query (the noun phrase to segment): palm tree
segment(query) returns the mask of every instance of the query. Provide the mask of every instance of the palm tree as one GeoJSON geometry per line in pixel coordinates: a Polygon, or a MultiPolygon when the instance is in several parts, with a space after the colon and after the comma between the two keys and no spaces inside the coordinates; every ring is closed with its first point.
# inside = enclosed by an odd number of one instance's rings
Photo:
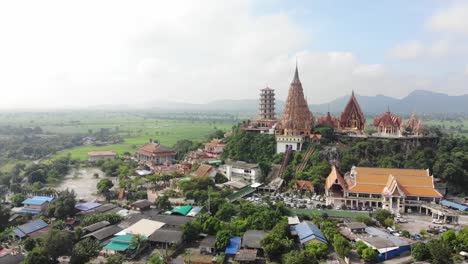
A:
{"type": "Polygon", "coordinates": [[[146,246],[148,242],[147,238],[139,234],[138,234],[133,237],[133,238],[130,245],[134,247],[135,249],[136,254],[139,255],[141,252],[146,246]]]}

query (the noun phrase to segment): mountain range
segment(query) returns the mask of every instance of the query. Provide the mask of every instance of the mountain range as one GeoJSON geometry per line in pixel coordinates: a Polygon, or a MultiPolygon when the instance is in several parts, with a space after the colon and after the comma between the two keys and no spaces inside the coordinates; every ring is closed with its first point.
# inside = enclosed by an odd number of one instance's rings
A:
{"type": "MultiPolygon", "coordinates": [[[[371,114],[382,113],[388,109],[397,113],[424,113],[428,114],[433,113],[437,114],[446,113],[468,113],[468,94],[464,95],[455,96],[423,90],[415,90],[403,98],[399,99],[383,95],[369,96],[355,94],[363,112],[367,114],[371,114]]],[[[197,104],[170,102],[154,102],[145,106],[153,109],[171,111],[203,111],[257,113],[258,109],[258,99],[245,99],[243,100],[218,100],[203,104],[197,104]]],[[[309,105],[312,112],[326,113],[329,109],[331,113],[338,113],[343,110],[351,95],[346,95],[329,102],[321,104],[313,104],[309,105]]],[[[281,100],[276,100],[277,114],[283,111],[285,102],[281,100]]]]}

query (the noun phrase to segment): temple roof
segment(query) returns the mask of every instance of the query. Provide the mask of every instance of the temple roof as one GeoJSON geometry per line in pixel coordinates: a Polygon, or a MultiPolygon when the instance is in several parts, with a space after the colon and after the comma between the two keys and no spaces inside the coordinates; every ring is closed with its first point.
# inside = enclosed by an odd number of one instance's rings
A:
{"type": "Polygon", "coordinates": [[[327,112],[327,115],[319,118],[318,120],[318,124],[321,125],[325,125],[330,126],[336,128],[340,127],[339,126],[339,120],[336,118],[332,116],[331,116],[330,112],[327,112]]]}
{"type": "Polygon", "coordinates": [[[279,127],[281,129],[289,130],[290,133],[294,134],[306,131],[311,131],[314,123],[314,118],[308,107],[306,100],[305,101],[302,85],[299,79],[298,69],[296,64],[295,74],[289,89],[284,112],[282,118],[280,122],[279,127]]]}
{"type": "Polygon", "coordinates": [[[343,127],[344,127],[348,126],[346,124],[348,120],[349,120],[353,113],[355,114],[357,119],[362,123],[358,125],[363,128],[365,124],[365,119],[364,115],[356,98],[353,90],[350,98],[341,115],[341,122],[343,127]]]}
{"type": "Polygon", "coordinates": [[[332,169],[328,177],[326,178],[325,187],[327,190],[331,188],[332,185],[336,182],[344,189],[346,188],[346,184],[344,179],[335,166],[333,164],[332,169]]]}
{"type": "Polygon", "coordinates": [[[410,118],[404,125],[405,128],[409,128],[414,133],[421,133],[424,131],[425,127],[420,119],[413,113],[410,118]]]}
{"type": "Polygon", "coordinates": [[[402,123],[402,118],[395,115],[389,111],[386,112],[386,113],[381,116],[375,118],[374,121],[374,126],[378,127],[379,126],[386,126],[384,127],[391,126],[396,126],[400,127],[402,123]]]}

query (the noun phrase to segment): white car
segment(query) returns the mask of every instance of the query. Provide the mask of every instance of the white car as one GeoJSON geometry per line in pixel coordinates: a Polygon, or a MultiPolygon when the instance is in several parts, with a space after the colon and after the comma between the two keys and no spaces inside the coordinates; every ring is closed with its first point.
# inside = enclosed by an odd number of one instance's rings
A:
{"type": "Polygon", "coordinates": [[[443,224],[443,222],[437,219],[433,219],[432,222],[432,223],[437,224],[443,224]]]}

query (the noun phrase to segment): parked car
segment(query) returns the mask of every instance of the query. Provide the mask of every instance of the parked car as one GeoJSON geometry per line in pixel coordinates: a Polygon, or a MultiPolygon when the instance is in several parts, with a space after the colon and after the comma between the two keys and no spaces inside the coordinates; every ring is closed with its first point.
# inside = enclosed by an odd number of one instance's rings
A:
{"type": "Polygon", "coordinates": [[[418,234],[414,234],[409,237],[413,240],[421,240],[422,238],[422,236],[418,234]]]}
{"type": "Polygon", "coordinates": [[[433,219],[432,222],[432,223],[437,224],[443,224],[443,222],[437,219],[433,219]]]}

